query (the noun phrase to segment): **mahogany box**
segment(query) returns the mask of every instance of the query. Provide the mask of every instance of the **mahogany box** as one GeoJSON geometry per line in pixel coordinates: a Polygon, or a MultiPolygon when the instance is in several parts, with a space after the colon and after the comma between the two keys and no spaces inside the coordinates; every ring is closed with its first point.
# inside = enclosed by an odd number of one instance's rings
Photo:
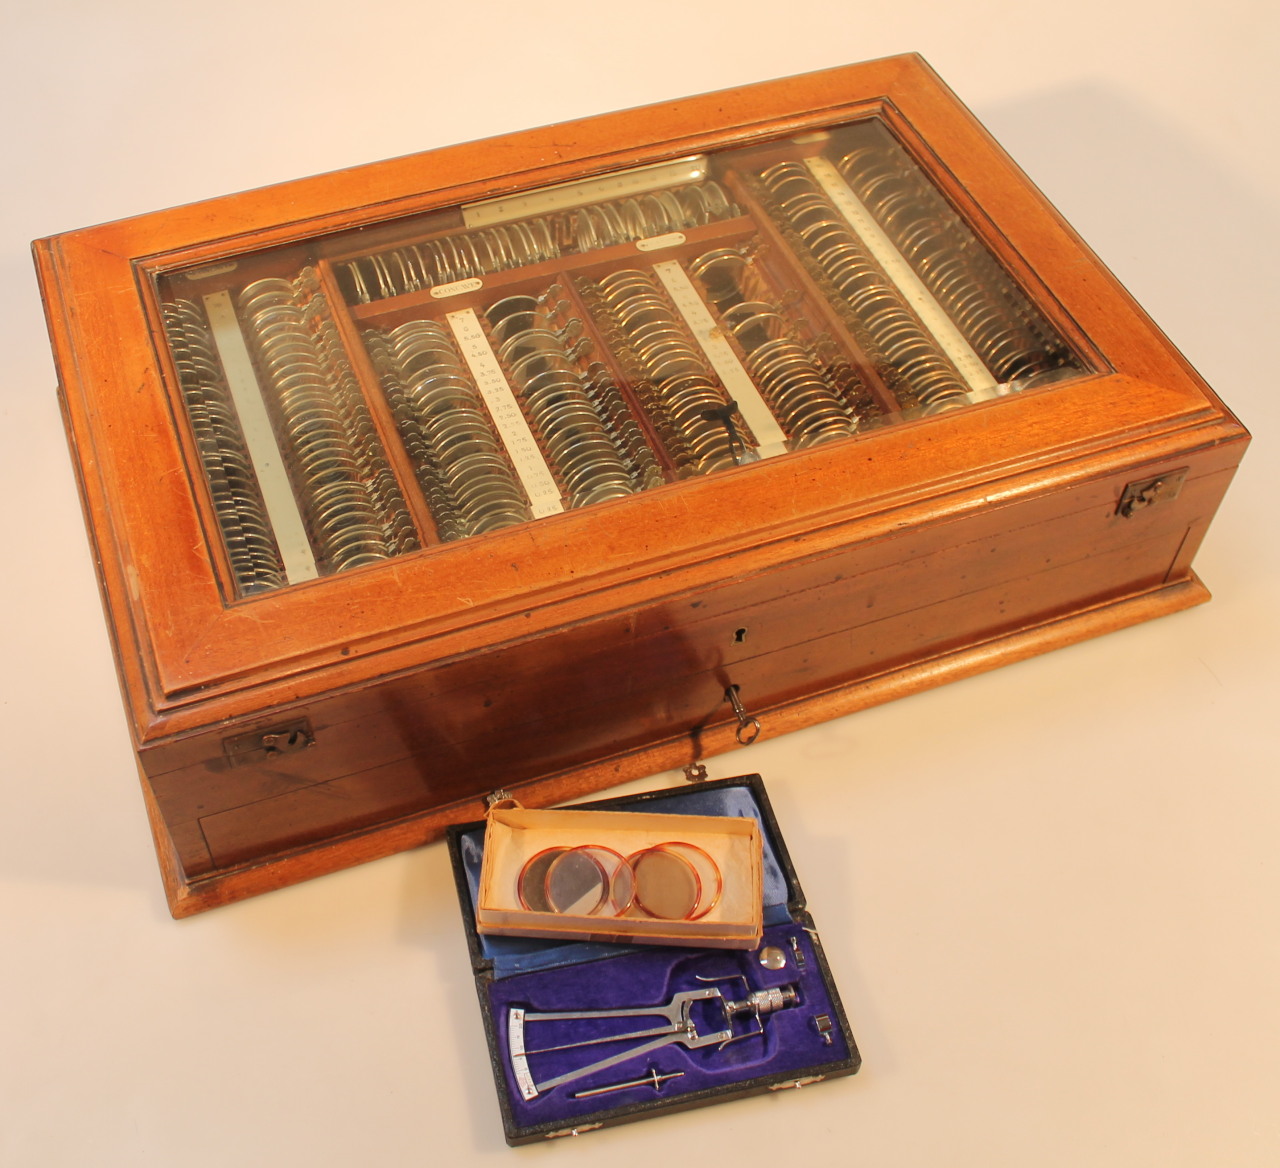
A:
{"type": "Polygon", "coordinates": [[[503,787],[529,807],[548,805],[1206,600],[1191,561],[1249,440],[1243,427],[921,59],[906,55],[447,148],[59,235],[35,244],[68,432],[142,781],[172,911],[181,916],[424,842],[483,813],[486,795],[503,787]]]}

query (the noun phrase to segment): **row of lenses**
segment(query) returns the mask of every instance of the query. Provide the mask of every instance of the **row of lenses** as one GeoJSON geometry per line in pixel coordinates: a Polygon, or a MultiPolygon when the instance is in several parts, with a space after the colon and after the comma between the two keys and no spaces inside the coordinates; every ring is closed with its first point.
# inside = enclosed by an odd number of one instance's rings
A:
{"type": "Polygon", "coordinates": [[[658,426],[679,469],[684,473],[703,474],[742,462],[741,450],[754,442],[741,419],[734,420],[734,407],[680,314],[650,271],[622,268],[593,283],[591,299],[598,305],[609,339],[623,361],[630,366],[646,407],[658,426]]]}
{"type": "Polygon", "coordinates": [[[711,913],[723,894],[723,877],[714,859],[702,847],[683,841],[668,841],[635,851],[627,857],[605,845],[553,846],[538,853],[525,863],[517,879],[517,893],[522,907],[529,911],[572,916],[620,917],[629,915],[667,920],[696,921],[711,913]]]}
{"type": "Polygon", "coordinates": [[[367,303],[557,258],[562,250],[549,219],[539,217],[432,240],[358,258],[339,265],[339,276],[351,303],[367,303]]]}
{"type": "Polygon", "coordinates": [[[572,213],[569,219],[573,250],[580,253],[675,232],[737,217],[742,212],[717,182],[708,180],[701,183],[583,207],[572,213]]]}
{"type": "Polygon", "coordinates": [[[560,297],[561,289],[555,284],[538,296],[523,294],[505,297],[484,310],[497,358],[505,370],[527,417],[540,439],[542,449],[571,506],[576,507],[626,496],[646,485],[646,471],[657,464],[652,458],[643,466],[628,460],[628,453],[648,446],[631,415],[606,408],[622,400],[604,364],[587,362],[593,346],[580,317],[572,316],[572,304],[560,297]]]}
{"type": "Polygon", "coordinates": [[[163,322],[195,440],[210,487],[211,497],[239,595],[251,595],[284,585],[284,571],[233,402],[204,312],[194,300],[183,299],[162,305],[163,322]]]}
{"type": "MultiPolygon", "coordinates": [[[[774,223],[751,237],[727,188],[707,180],[460,232],[336,263],[323,279],[353,303],[371,303],[513,269],[542,267],[505,278],[506,293],[476,287],[478,321],[568,508],[617,499],[673,479],[722,470],[756,458],[756,440],[719,375],[720,355],[699,331],[707,309],[794,451],[852,436],[881,421],[885,410],[932,413],[969,404],[972,389],[907,299],[806,164],[792,159],[726,178],[729,189],[760,198],[774,223]],[[633,247],[608,258],[590,253],[661,235],[706,302],[693,311],[662,266],[648,267],[633,247]],[[679,233],[717,221],[725,224],[696,256],[679,233]]],[[[293,278],[269,276],[244,286],[236,300],[239,320],[320,574],[376,563],[420,546],[419,536],[314,268],[305,267],[293,278]]],[[[881,126],[846,127],[828,145],[839,172],[999,384],[1022,388],[1078,371],[1079,360],[955,211],[881,126]]],[[[526,522],[533,517],[521,460],[504,442],[450,327],[403,302],[363,338],[413,474],[439,540],[450,541],[526,522]]],[[[288,583],[281,556],[204,308],[194,299],[165,304],[164,323],[239,595],[249,595],[288,583]]]]}
{"type": "Polygon", "coordinates": [[[368,330],[365,340],[441,539],[447,541],[510,526],[531,519],[528,500],[507,458],[483,400],[448,328],[435,321],[414,319],[388,331],[368,330]]]}
{"type": "Polygon", "coordinates": [[[744,250],[720,247],[695,258],[688,269],[700,282],[710,303],[717,309],[723,330],[735,339],[744,355],[745,365],[786,435],[793,450],[852,435],[860,423],[812,352],[798,338],[798,330],[789,312],[771,297],[744,250]]]}
{"type": "Polygon", "coordinates": [[[855,332],[866,338],[868,354],[888,384],[896,390],[903,409],[918,404],[927,414],[969,403],[968,390],[956,370],[909,309],[899,289],[874,261],[863,243],[844,220],[802,163],[791,161],[774,164],[759,174],[772,198],[772,210],[790,230],[799,249],[812,257],[833,284],[850,313],[855,332]]]}
{"type": "Polygon", "coordinates": [[[417,535],[398,486],[388,465],[355,376],[348,363],[313,269],[306,268],[293,280],[270,276],[245,286],[237,300],[241,322],[252,343],[266,399],[274,409],[277,432],[321,574],[372,564],[418,547],[417,535]]]}
{"type": "Polygon", "coordinates": [[[840,158],[837,168],[998,382],[1028,381],[1077,363],[1065,343],[1035,309],[973,232],[882,127],[869,123],[852,130],[851,139],[858,144],[840,158]]]}
{"type": "Polygon", "coordinates": [[[547,216],[534,217],[403,246],[346,261],[336,266],[338,278],[350,303],[363,304],[525,266],[566,255],[591,251],[734,217],[741,213],[719,184],[709,180],[697,184],[587,206],[547,216]]]}

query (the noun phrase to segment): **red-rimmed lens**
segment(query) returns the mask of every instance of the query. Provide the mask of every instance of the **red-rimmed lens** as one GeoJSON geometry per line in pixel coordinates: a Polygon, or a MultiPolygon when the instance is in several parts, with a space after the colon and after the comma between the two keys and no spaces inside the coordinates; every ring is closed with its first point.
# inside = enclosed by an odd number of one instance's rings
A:
{"type": "Polygon", "coordinates": [[[587,845],[567,849],[553,860],[546,871],[545,892],[550,911],[564,915],[585,916],[597,915],[609,905],[611,881],[609,872],[602,861],[602,854],[610,850],[587,845]]]}
{"type": "Polygon", "coordinates": [[[702,891],[698,873],[688,859],[662,844],[636,852],[627,859],[634,876],[634,903],[642,912],[653,918],[669,920],[687,920],[698,909],[702,891]]]}
{"type": "Polygon", "coordinates": [[[568,849],[564,847],[552,847],[539,852],[526,862],[520,873],[517,883],[517,894],[523,909],[536,912],[548,912],[553,911],[547,898],[546,887],[547,872],[551,864],[568,849]]]}
{"type": "Polygon", "coordinates": [[[671,841],[660,846],[679,855],[688,861],[698,874],[700,891],[698,903],[686,919],[699,920],[712,911],[719,902],[723,891],[723,879],[719,867],[710,855],[699,846],[681,841],[671,841]]]}

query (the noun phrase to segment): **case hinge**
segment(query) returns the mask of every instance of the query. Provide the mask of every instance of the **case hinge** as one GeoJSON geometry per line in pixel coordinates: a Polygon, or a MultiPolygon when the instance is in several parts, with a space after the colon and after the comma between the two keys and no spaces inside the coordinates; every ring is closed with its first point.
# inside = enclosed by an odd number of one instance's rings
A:
{"type": "Polygon", "coordinates": [[[1185,467],[1164,474],[1132,482],[1126,485],[1117,506],[1117,513],[1126,518],[1157,503],[1176,498],[1180,492],[1190,469],[1185,467]]]}

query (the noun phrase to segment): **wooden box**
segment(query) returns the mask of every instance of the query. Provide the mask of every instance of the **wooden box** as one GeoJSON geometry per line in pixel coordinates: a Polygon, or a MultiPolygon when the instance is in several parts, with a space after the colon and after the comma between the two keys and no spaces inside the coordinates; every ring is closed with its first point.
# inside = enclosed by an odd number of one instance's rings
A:
{"type": "Polygon", "coordinates": [[[68,430],[171,911],[179,916],[437,838],[447,824],[476,819],[495,788],[542,806],[794,728],[1205,600],[1190,562],[1248,441],[1243,428],[921,60],[910,55],[454,147],[61,235],[35,244],[68,430]]]}

